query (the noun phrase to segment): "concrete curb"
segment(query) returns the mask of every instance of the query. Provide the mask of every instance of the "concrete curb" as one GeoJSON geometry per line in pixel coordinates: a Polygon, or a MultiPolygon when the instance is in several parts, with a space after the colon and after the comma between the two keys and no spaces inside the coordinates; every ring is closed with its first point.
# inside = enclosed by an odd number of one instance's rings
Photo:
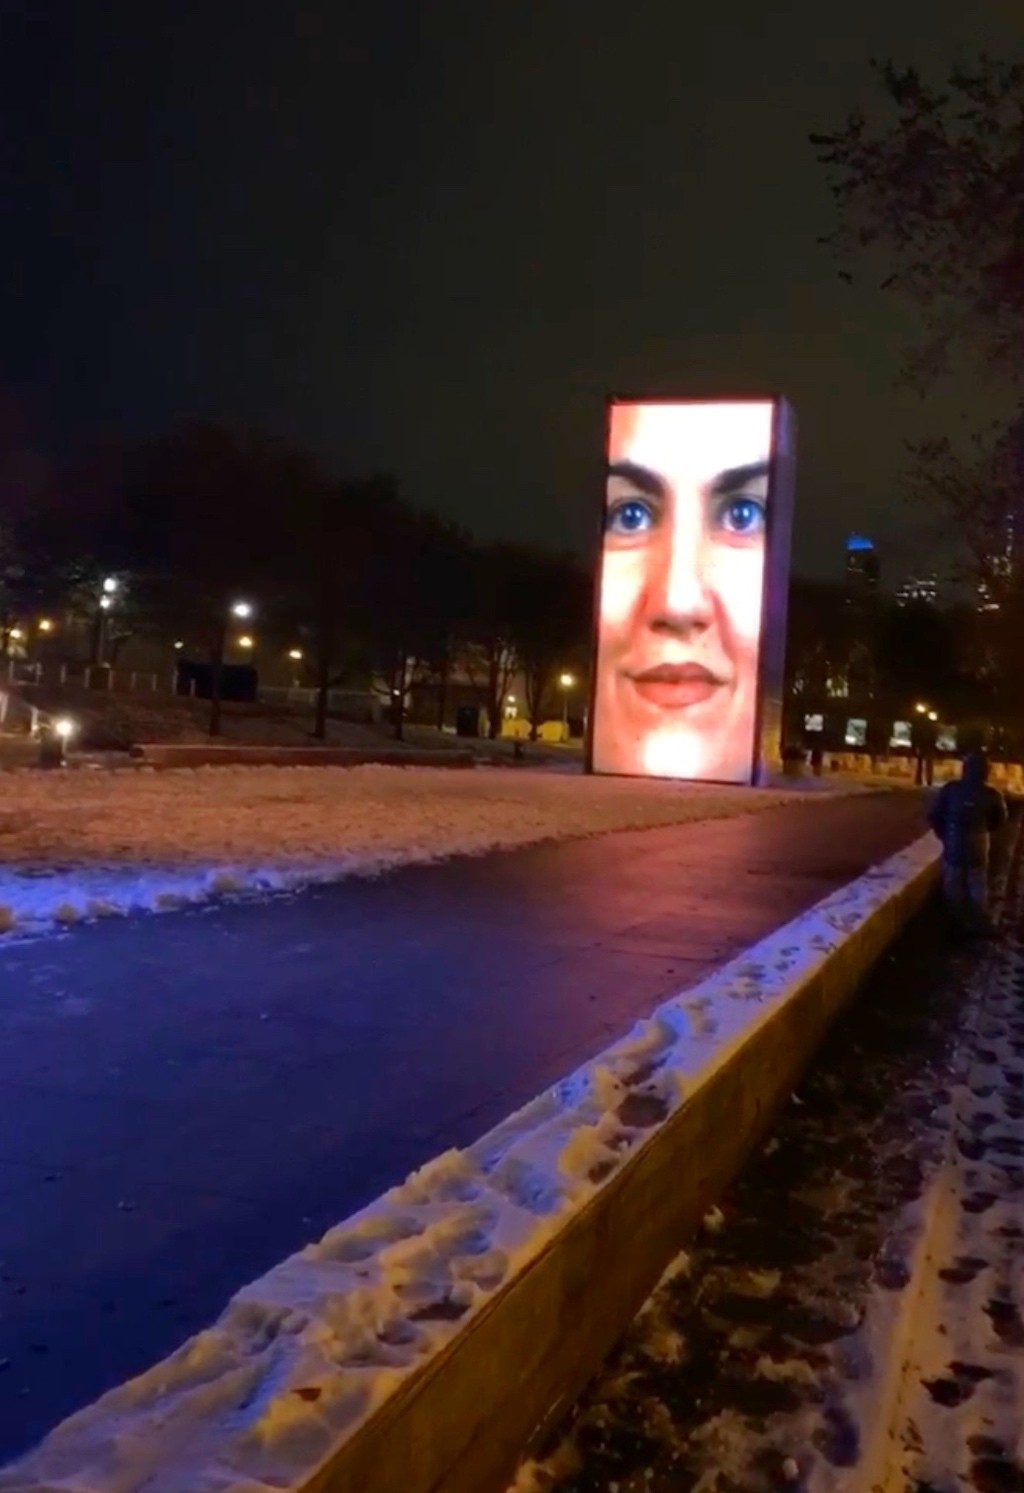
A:
{"type": "Polygon", "coordinates": [[[373,764],[406,767],[434,767],[463,769],[475,766],[472,753],[456,749],[442,750],[387,748],[375,749],[301,746],[287,747],[233,745],[213,745],[202,743],[155,743],[132,746],[130,760],[139,765],[165,769],[207,766],[321,766],[350,767],[373,764]]]}
{"type": "Polygon", "coordinates": [[[664,1270],[769,1130],[776,1109],[791,1093],[827,1029],[885,950],[926,899],[937,878],[937,860],[916,873],[838,946],[768,1019],[712,1066],[679,1109],[640,1147],[616,1176],[549,1243],[544,1252],[418,1376],[412,1379],[315,1476],[298,1486],[307,1493],[490,1493],[506,1486],[523,1454],[537,1445],[576,1398],[654,1289],[664,1270]],[[699,1159],[690,1173],[680,1166],[687,1156],[699,1159]]]}
{"type": "MultiPolygon", "coordinates": [[[[276,1488],[313,1493],[484,1493],[504,1487],[522,1456],[576,1397],[654,1288],[667,1265],[767,1131],[832,1022],[885,949],[929,895],[937,873],[937,847],[923,840],[829,898],[666,1006],[635,1035],[560,1086],[577,1093],[630,1052],[630,1075],[605,1108],[632,1132],[615,1163],[590,1178],[561,1212],[533,1220],[534,1233],[508,1252],[509,1270],[458,1321],[432,1319],[425,1342],[393,1366],[385,1349],[383,1373],[370,1360],[357,1414],[342,1420],[357,1358],[330,1345],[334,1323],[368,1319],[371,1348],[385,1316],[342,1262],[353,1260],[357,1276],[368,1277],[374,1268],[373,1249],[352,1249],[378,1235],[385,1277],[403,1279],[429,1225],[405,1224],[408,1241],[387,1236],[385,1203],[403,1215],[415,1214],[417,1178],[289,1262],[238,1294],[221,1326],[159,1367],[72,1418],[0,1481],[1,1489],[63,1487],[88,1490],[276,1488]],[[724,1017],[714,1042],[687,1035],[681,1047],[663,1043],[662,1095],[674,1095],[665,1118],[627,1121],[625,1106],[651,1103],[654,1039],[677,1023],[696,1022],[716,991],[724,1017]],[[234,1361],[250,1386],[236,1407],[225,1387],[214,1423],[208,1410],[214,1386],[200,1366],[211,1354],[224,1381],[234,1361]],[[254,1395],[260,1406],[258,1424],[243,1420],[254,1395]],[[266,1325],[285,1318],[294,1322],[290,1337],[266,1325]],[[134,1472],[125,1447],[147,1448],[134,1472]],[[203,1401],[191,1409],[197,1376],[204,1378],[203,1401]],[[288,1434],[278,1450],[272,1443],[275,1426],[288,1434]]],[[[459,1210],[481,1205],[439,1188],[442,1234],[458,1235],[459,1210]]],[[[514,1119],[471,1148],[476,1164],[500,1153],[514,1119]]],[[[476,1247],[454,1241],[447,1262],[433,1245],[431,1271],[443,1270],[476,1247]]],[[[471,1197],[494,1188],[484,1165],[471,1197]]]]}
{"type": "Polygon", "coordinates": [[[890,1237],[904,1243],[909,1266],[907,1283],[901,1291],[877,1295],[858,1333],[858,1340],[866,1348],[870,1364],[881,1366],[879,1373],[867,1377],[866,1391],[856,1400],[856,1424],[861,1436],[861,1453],[853,1469],[809,1479],[811,1492],[820,1484],[831,1493],[868,1493],[885,1487],[892,1460],[894,1436],[922,1303],[934,1280],[937,1259],[950,1256],[949,1245],[955,1234],[956,1210],[950,1191],[945,1163],[939,1166],[919,1201],[904,1211],[890,1237]]]}

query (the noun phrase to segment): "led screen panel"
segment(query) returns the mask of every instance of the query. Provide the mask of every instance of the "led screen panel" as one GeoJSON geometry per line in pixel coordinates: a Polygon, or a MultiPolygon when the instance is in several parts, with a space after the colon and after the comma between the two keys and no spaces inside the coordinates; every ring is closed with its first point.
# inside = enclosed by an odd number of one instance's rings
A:
{"type": "Polygon", "coordinates": [[[596,654],[589,748],[590,769],[600,773],[751,784],[776,765],[781,745],[781,707],[792,504],[793,426],[789,408],[779,398],[704,400],[611,400],[609,407],[603,540],[596,591],[596,654]]]}

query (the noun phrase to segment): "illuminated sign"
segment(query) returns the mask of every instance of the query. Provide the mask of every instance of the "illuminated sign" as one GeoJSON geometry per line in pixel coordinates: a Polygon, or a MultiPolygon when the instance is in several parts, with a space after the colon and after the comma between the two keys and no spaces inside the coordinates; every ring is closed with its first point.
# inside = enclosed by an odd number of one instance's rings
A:
{"type": "Polygon", "coordinates": [[[609,410],[603,540],[596,593],[597,643],[588,763],[594,772],[750,784],[778,764],[781,746],[781,712],[794,462],[794,427],[789,407],[779,399],[711,401],[611,401],[609,410]]]}

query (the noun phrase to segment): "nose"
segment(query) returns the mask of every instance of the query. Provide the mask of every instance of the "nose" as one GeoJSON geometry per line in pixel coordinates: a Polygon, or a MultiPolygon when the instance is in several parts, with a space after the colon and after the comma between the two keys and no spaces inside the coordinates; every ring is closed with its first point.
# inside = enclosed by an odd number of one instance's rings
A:
{"type": "Polygon", "coordinates": [[[706,547],[703,526],[698,520],[684,518],[678,512],[666,536],[652,570],[648,595],[648,625],[655,632],[686,636],[706,630],[712,623],[714,612],[713,600],[708,585],[706,547]]]}

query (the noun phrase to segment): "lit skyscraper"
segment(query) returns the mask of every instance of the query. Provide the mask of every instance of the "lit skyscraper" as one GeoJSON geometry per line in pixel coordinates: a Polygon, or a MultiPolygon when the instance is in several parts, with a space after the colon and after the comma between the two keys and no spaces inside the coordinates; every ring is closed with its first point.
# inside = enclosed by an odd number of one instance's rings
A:
{"type": "Polygon", "coordinates": [[[914,605],[938,605],[938,578],[933,572],[925,574],[908,576],[902,584],[896,594],[897,604],[901,606],[914,605]]]}
{"type": "Polygon", "coordinates": [[[850,603],[863,605],[877,594],[880,580],[880,562],[874,543],[870,538],[859,534],[851,534],[846,541],[846,582],[847,598],[850,603]]]}

